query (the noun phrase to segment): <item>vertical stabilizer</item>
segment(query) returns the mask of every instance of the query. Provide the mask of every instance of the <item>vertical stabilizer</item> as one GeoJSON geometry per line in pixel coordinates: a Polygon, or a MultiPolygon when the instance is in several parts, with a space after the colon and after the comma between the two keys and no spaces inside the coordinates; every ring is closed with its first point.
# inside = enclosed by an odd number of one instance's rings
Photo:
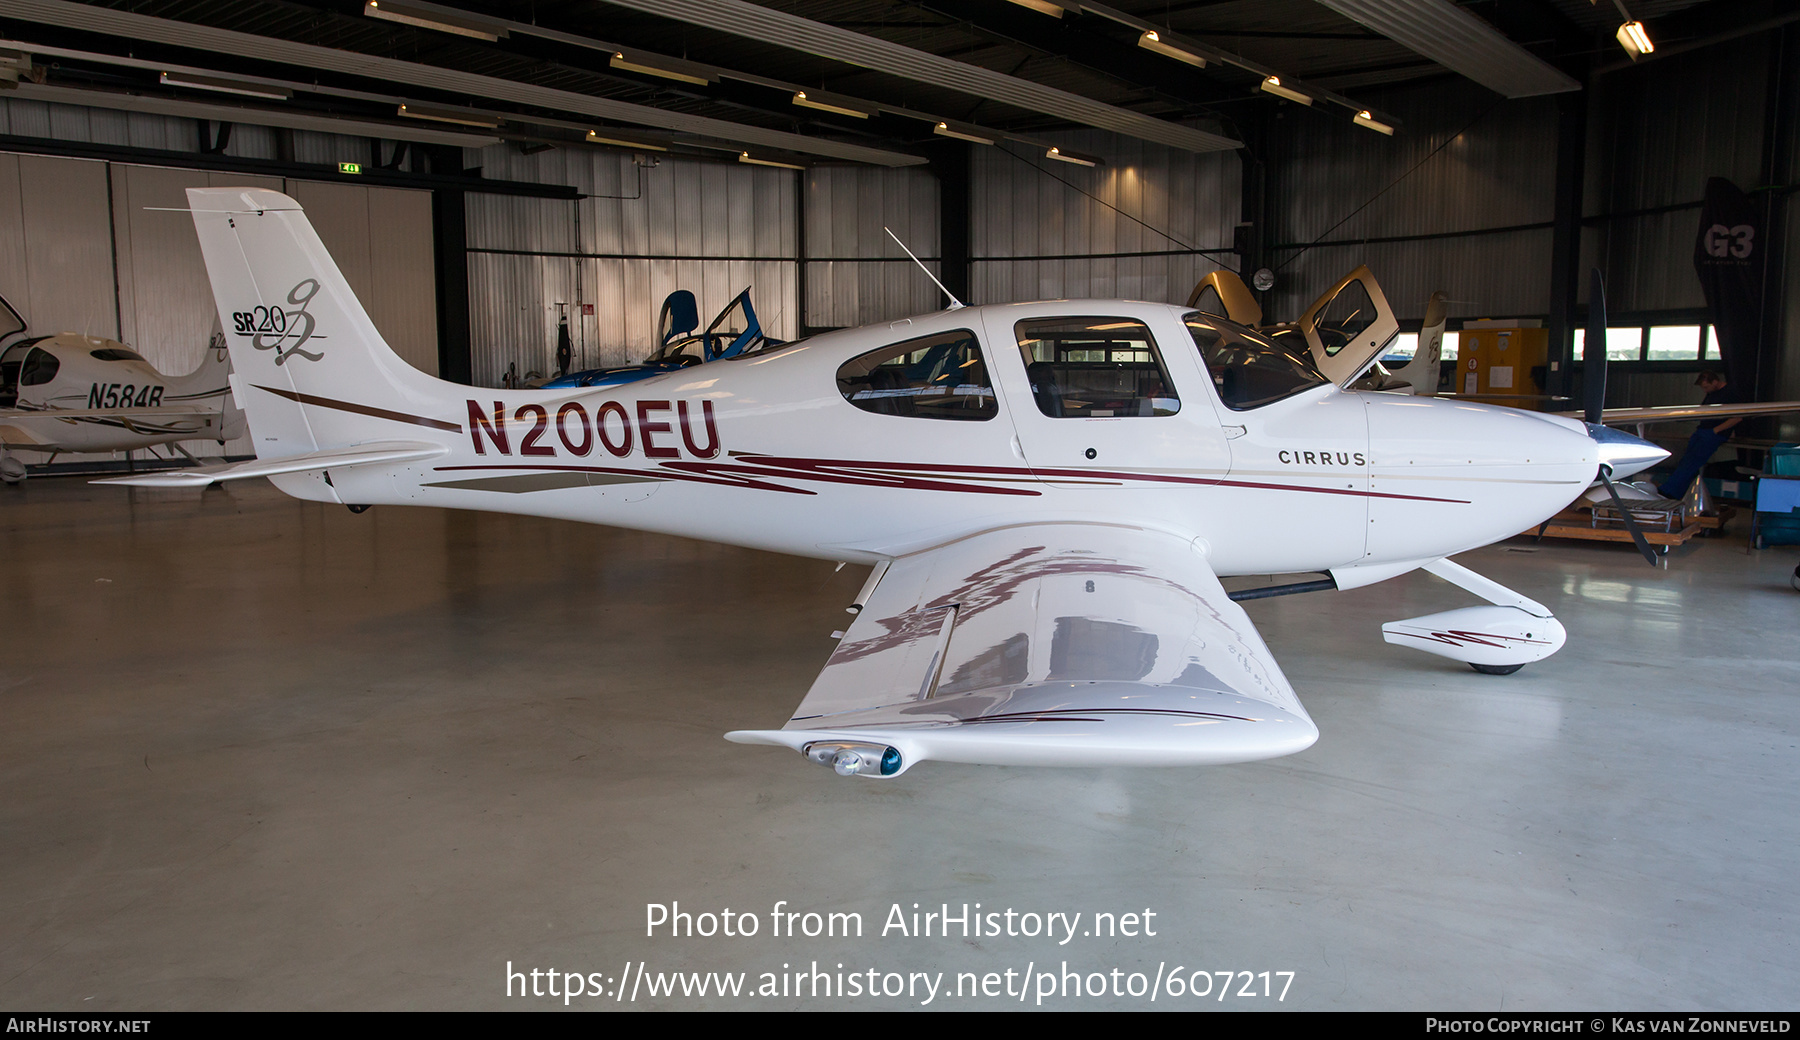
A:
{"type": "Polygon", "coordinates": [[[1442,343],[1447,323],[1447,294],[1441,290],[1431,294],[1413,358],[1405,365],[1391,372],[1392,379],[1398,382],[1409,384],[1414,395],[1435,396],[1441,376],[1442,343]]]}
{"type": "MultiPolygon", "coordinates": [[[[275,191],[246,188],[189,188],[188,197],[230,357],[235,402],[246,414],[259,458],[275,458],[395,438],[397,422],[458,431],[461,427],[434,414],[445,410],[441,382],[412,368],[387,346],[295,200],[275,191]]],[[[282,489],[302,497],[335,501],[328,481],[308,475],[278,478],[282,489]],[[288,486],[311,481],[316,487],[288,486]]]]}

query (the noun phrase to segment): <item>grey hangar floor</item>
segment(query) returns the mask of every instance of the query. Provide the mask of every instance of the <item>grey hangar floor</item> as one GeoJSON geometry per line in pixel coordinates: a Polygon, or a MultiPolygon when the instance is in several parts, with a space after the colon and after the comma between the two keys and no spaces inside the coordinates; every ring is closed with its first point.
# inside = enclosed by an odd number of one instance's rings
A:
{"type": "Polygon", "coordinates": [[[918,1008],[925,997],[842,993],[841,978],[943,977],[928,1009],[1130,1009],[1751,1010],[1793,1008],[1800,991],[1795,854],[1800,848],[1800,664],[1793,548],[1747,553],[1741,537],[1693,543],[1655,572],[1628,548],[1512,540],[1459,558],[1554,608],[1570,632],[1565,650],[1508,678],[1382,644],[1380,622],[1472,603],[1462,591],[1421,573],[1365,588],[1246,605],[1323,734],[1311,751],[1271,762],[1209,769],[1060,770],[925,764],[894,783],[838,777],[780,749],[727,744],[725,730],[781,725],[823,664],[866,570],[645,534],[503,515],[382,507],[365,514],[287,499],[262,481],[189,492],[127,491],[63,477],[0,490],[6,621],[0,682],[0,1007],[16,1010],[345,1009],[564,1009],[563,998],[528,996],[508,972],[573,971],[603,990],[568,999],[567,1009],[918,1008]],[[1080,914],[1154,912],[1154,936],[899,935],[883,924],[926,910],[1080,914]],[[681,911],[755,914],[756,936],[646,936],[647,905],[679,902],[681,911]],[[1234,974],[1231,995],[1130,995],[1131,975],[1168,979],[1176,969],[1234,974]],[[860,913],[863,936],[772,935],[771,910],[860,913]],[[744,973],[744,996],[648,996],[645,975],[744,973]],[[1102,973],[1104,994],[1036,996],[1036,972],[1102,973]],[[1008,996],[957,995],[958,980],[1007,973],[1008,996]],[[1283,1000],[1263,995],[1263,973],[1293,972],[1283,1000]],[[832,991],[791,991],[816,966],[832,991]],[[790,992],[752,997],[767,972],[790,992]]]}

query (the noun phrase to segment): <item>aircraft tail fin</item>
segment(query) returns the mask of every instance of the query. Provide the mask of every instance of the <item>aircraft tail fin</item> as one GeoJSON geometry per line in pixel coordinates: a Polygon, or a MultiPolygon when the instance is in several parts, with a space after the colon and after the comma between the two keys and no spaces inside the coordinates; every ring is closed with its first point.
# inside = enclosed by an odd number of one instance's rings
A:
{"type": "MultiPolygon", "coordinates": [[[[246,413],[257,455],[264,459],[306,454],[422,433],[416,427],[461,432],[459,421],[420,412],[443,411],[452,398],[437,388],[446,385],[410,366],[388,347],[296,201],[280,192],[249,188],[189,188],[189,205],[210,279],[232,371],[231,384],[236,405],[246,413]],[[410,433],[395,423],[413,424],[410,433]]],[[[332,497],[325,491],[300,497],[332,497]]]]}
{"type": "Polygon", "coordinates": [[[1414,355],[1411,362],[1390,373],[1395,380],[1409,383],[1414,395],[1435,396],[1440,378],[1440,365],[1443,338],[1447,323],[1447,293],[1438,290],[1430,295],[1414,355]]]}
{"type": "Polygon", "coordinates": [[[231,368],[228,344],[216,317],[213,330],[199,364],[185,375],[166,377],[167,391],[163,399],[167,403],[178,403],[217,408],[222,415],[217,438],[222,443],[243,435],[246,429],[246,415],[235,405],[229,382],[231,368]]]}

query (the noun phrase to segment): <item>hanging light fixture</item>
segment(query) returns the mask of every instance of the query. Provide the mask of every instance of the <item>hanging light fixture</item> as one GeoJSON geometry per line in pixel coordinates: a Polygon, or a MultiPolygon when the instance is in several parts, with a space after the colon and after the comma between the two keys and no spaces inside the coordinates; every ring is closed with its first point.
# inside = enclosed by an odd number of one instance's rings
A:
{"type": "Polygon", "coordinates": [[[1139,47],[1200,68],[1206,67],[1207,63],[1204,57],[1179,47],[1162,41],[1158,33],[1153,30],[1143,32],[1138,41],[1139,47]]]}
{"type": "Polygon", "coordinates": [[[1312,97],[1298,90],[1283,85],[1278,76],[1270,75],[1261,82],[1261,90],[1303,105],[1311,106],[1314,102],[1312,97]]]}

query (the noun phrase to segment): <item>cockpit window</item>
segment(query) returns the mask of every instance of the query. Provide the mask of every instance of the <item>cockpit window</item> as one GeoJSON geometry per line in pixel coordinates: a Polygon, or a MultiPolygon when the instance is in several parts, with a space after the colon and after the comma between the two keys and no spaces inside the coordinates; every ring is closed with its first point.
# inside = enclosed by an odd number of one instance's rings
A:
{"type": "Polygon", "coordinates": [[[839,368],[836,379],[843,398],[858,408],[878,414],[953,420],[987,420],[997,415],[997,404],[975,334],[968,330],[959,330],[893,344],[854,358],[839,368]]]}
{"type": "Polygon", "coordinates": [[[40,348],[32,350],[26,357],[20,371],[19,382],[21,386],[33,386],[45,384],[54,379],[60,367],[60,363],[56,356],[40,348]]]}
{"type": "Polygon", "coordinates": [[[1185,315],[1185,323],[1225,405],[1238,412],[1257,408],[1329,382],[1314,366],[1304,341],[1295,335],[1282,344],[1251,330],[1216,317],[1195,312],[1185,315]]]}
{"type": "Polygon", "coordinates": [[[90,356],[103,361],[144,361],[145,359],[133,351],[123,348],[100,348],[90,351],[90,356]]]}
{"type": "Polygon", "coordinates": [[[1015,328],[1034,398],[1041,412],[1050,417],[1103,418],[1174,415],[1181,406],[1158,356],[1155,342],[1146,324],[1134,319],[1111,317],[1068,317],[1020,321],[1015,328]]]}

